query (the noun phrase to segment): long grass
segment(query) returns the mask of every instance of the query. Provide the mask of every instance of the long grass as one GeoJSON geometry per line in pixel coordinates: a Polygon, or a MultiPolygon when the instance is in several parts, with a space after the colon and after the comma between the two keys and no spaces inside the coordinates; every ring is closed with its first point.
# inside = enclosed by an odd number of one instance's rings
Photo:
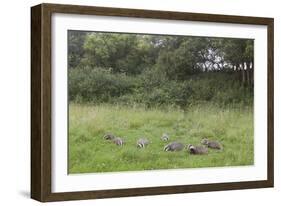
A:
{"type": "Polygon", "coordinates": [[[185,168],[214,167],[252,165],[254,162],[253,114],[252,108],[221,108],[214,106],[201,106],[193,107],[184,112],[183,110],[173,108],[159,109],[147,109],[140,107],[130,107],[106,105],[99,106],[91,105],[70,104],[69,109],[69,173],[89,173],[98,172],[131,171],[162,169],[185,168]],[[160,140],[162,133],[168,133],[170,136],[170,141],[179,141],[185,144],[193,144],[198,145],[203,137],[207,137],[222,142],[224,149],[221,151],[210,150],[208,155],[197,156],[191,155],[186,151],[176,152],[164,152],[163,148],[167,143],[160,140]],[[103,139],[104,134],[109,132],[124,138],[126,144],[121,147],[115,145],[103,139]],[[139,149],[136,146],[136,140],[141,137],[146,137],[152,142],[147,148],[139,149]]]}

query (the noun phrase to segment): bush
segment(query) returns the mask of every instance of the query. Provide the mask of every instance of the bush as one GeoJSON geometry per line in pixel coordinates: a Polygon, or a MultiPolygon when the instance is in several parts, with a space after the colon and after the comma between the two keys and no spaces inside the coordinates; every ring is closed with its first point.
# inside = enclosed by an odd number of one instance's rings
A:
{"type": "Polygon", "coordinates": [[[86,67],[84,68],[77,68],[69,70],[69,97],[70,101],[77,100],[84,102],[96,102],[94,103],[109,102],[114,98],[119,97],[126,94],[131,92],[134,87],[134,79],[123,74],[113,74],[108,70],[103,69],[99,68],[92,68],[86,67]]]}
{"type": "Polygon", "coordinates": [[[175,106],[184,109],[191,105],[212,103],[220,106],[237,105],[247,105],[251,106],[253,103],[253,88],[249,86],[248,87],[242,86],[233,73],[217,72],[211,72],[192,75],[188,76],[185,80],[167,80],[164,75],[155,68],[145,70],[142,74],[134,76],[127,75],[120,73],[115,74],[109,69],[84,67],[86,68],[77,68],[69,70],[69,97],[70,101],[96,103],[94,104],[105,103],[131,105],[140,104],[147,107],[162,106],[175,106]]]}

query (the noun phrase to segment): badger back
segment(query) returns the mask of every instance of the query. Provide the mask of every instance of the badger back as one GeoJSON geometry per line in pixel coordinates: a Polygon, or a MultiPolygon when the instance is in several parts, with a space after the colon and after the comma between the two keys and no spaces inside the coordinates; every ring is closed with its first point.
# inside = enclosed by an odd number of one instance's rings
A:
{"type": "Polygon", "coordinates": [[[208,146],[209,148],[221,150],[222,148],[222,146],[219,142],[215,141],[210,141],[208,144],[208,146]]]}
{"type": "Polygon", "coordinates": [[[181,151],[184,147],[185,146],[181,143],[177,142],[174,142],[170,144],[170,150],[173,151],[181,151]]]}
{"type": "Polygon", "coordinates": [[[118,137],[112,140],[114,144],[119,145],[117,146],[122,146],[124,143],[124,141],[120,138],[118,137]]]}
{"type": "Polygon", "coordinates": [[[189,150],[190,154],[195,154],[196,156],[196,154],[200,155],[203,154],[207,154],[208,153],[208,149],[206,147],[202,146],[193,146],[189,147],[189,150]]]}

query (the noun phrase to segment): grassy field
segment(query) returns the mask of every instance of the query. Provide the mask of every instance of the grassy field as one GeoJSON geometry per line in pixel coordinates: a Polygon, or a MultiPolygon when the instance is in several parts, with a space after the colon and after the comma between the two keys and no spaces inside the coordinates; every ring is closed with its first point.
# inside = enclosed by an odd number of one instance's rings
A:
{"type": "Polygon", "coordinates": [[[126,107],[105,105],[101,106],[70,104],[69,109],[69,173],[83,173],[144,170],[161,169],[186,168],[212,167],[250,165],[254,163],[253,113],[252,108],[248,109],[223,109],[212,106],[208,106],[194,107],[185,112],[175,109],[146,109],[138,107],[126,107]],[[163,148],[167,143],[161,141],[160,136],[164,133],[170,134],[170,141],[178,140],[185,144],[200,144],[201,139],[205,137],[218,140],[223,144],[223,151],[218,151],[210,150],[208,155],[197,156],[191,155],[186,151],[176,152],[164,152],[163,148]],[[103,139],[104,134],[109,132],[124,138],[126,143],[123,147],[119,147],[103,139]],[[144,136],[153,142],[147,148],[139,149],[136,146],[136,139],[144,136]]]}

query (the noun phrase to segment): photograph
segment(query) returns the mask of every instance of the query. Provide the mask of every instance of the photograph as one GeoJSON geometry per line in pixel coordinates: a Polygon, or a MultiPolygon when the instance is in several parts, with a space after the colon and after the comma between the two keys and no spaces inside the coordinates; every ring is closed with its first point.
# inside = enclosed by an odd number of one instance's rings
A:
{"type": "Polygon", "coordinates": [[[172,194],[232,190],[274,187],[274,18],[225,14],[184,12],[163,10],[150,10],[126,8],[44,3],[31,7],[31,198],[42,202],[172,194]]]}
{"type": "Polygon", "coordinates": [[[200,168],[250,166],[254,164],[254,39],[204,36],[105,32],[101,31],[67,30],[67,37],[68,141],[68,174],[74,174],[135,171],[200,168]]]}

